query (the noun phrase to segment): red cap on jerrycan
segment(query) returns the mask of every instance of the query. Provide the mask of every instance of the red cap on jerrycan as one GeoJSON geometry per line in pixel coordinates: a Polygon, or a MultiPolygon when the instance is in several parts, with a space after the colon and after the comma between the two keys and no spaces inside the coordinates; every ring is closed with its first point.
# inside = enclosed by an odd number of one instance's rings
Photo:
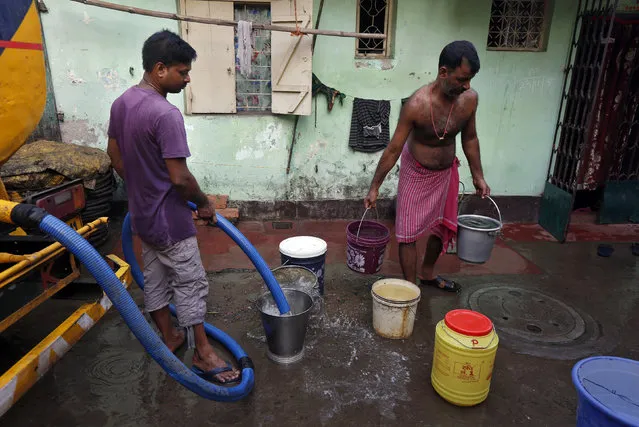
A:
{"type": "Polygon", "coordinates": [[[463,335],[479,337],[488,335],[493,329],[493,324],[491,320],[481,313],[470,310],[460,309],[456,310],[453,310],[447,313],[444,320],[447,327],[453,331],[463,335]]]}

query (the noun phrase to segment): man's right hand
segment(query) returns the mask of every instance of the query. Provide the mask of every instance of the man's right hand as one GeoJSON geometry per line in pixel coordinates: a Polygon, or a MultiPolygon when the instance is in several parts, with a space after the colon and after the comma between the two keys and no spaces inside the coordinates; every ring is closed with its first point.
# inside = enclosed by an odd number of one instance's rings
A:
{"type": "Polygon", "coordinates": [[[366,209],[375,208],[376,206],[376,201],[378,197],[378,190],[376,189],[370,189],[368,194],[364,200],[364,204],[366,209]]]}
{"type": "Polygon", "coordinates": [[[201,219],[206,220],[213,224],[217,224],[217,219],[214,207],[207,203],[205,206],[198,207],[197,212],[198,217],[201,219]]]}

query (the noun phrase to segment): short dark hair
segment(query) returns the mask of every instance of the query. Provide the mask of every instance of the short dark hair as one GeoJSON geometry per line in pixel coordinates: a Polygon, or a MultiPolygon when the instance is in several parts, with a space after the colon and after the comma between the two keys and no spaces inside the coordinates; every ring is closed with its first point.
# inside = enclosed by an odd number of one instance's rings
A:
{"type": "Polygon", "coordinates": [[[176,34],[168,30],[163,30],[153,34],[145,41],[142,51],[143,67],[146,72],[151,72],[156,63],[160,62],[168,66],[179,64],[190,64],[197,56],[196,52],[189,44],[176,34]]]}
{"type": "Polygon", "coordinates": [[[439,66],[440,68],[444,66],[451,69],[455,69],[461,65],[464,58],[467,60],[473,74],[476,74],[480,68],[480,62],[477,51],[472,43],[468,41],[454,41],[444,47],[440,55],[439,62],[439,66]]]}

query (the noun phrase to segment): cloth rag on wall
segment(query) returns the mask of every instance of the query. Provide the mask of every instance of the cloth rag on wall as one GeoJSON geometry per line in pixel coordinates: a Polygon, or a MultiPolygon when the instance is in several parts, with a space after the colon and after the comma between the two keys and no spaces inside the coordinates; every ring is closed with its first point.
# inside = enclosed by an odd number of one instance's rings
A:
{"type": "Polygon", "coordinates": [[[240,72],[244,77],[249,78],[252,71],[253,40],[252,37],[252,22],[240,20],[237,27],[238,47],[238,52],[240,72]]]}
{"type": "Polygon", "coordinates": [[[382,100],[372,100],[356,98],[354,100],[349,141],[349,145],[353,150],[367,152],[374,152],[382,150],[388,145],[390,138],[389,126],[390,106],[390,101],[382,100]]]}
{"type": "Polygon", "coordinates": [[[341,106],[343,105],[343,101],[346,97],[346,95],[335,89],[325,85],[319,80],[313,72],[312,79],[312,94],[315,98],[315,96],[321,93],[326,96],[327,100],[328,112],[332,111],[333,105],[334,107],[335,100],[339,100],[341,106]]]}

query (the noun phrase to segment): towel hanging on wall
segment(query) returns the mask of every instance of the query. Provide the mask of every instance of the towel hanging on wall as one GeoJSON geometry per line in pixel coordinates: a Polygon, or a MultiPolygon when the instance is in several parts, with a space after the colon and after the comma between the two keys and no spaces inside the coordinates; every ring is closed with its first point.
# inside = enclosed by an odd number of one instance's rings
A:
{"type": "Polygon", "coordinates": [[[382,150],[388,145],[390,138],[389,126],[390,106],[390,101],[382,100],[374,100],[355,98],[353,104],[353,108],[349,141],[349,145],[353,150],[367,152],[374,152],[382,150]]]}
{"type": "Polygon", "coordinates": [[[253,39],[252,41],[252,22],[239,20],[237,28],[238,46],[238,52],[240,73],[245,77],[249,78],[252,71],[253,39]]]}

